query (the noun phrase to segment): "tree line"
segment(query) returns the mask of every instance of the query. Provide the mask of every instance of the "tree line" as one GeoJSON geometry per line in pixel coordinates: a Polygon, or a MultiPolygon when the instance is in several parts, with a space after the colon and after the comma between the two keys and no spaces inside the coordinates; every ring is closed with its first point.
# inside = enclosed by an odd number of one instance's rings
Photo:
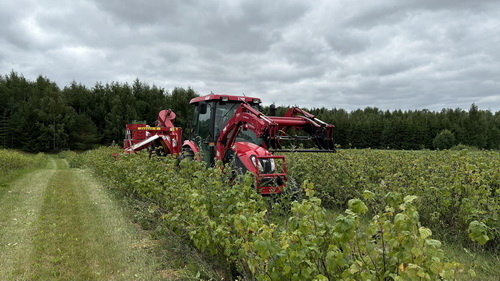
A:
{"type": "Polygon", "coordinates": [[[45,152],[69,149],[76,150],[83,150],[92,148],[99,145],[121,144],[124,137],[125,124],[138,120],[143,121],[150,125],[154,125],[159,111],[166,108],[172,109],[177,115],[177,125],[185,127],[191,121],[192,113],[188,100],[198,96],[193,89],[175,88],[171,93],[156,86],[151,86],[137,79],[131,84],[114,82],[105,84],[97,83],[91,88],[75,82],[61,89],[46,77],[39,76],[35,81],[31,81],[12,71],[9,75],[0,76],[0,143],[0,147],[19,149],[30,152],[45,152]]]}
{"type": "Polygon", "coordinates": [[[316,108],[309,111],[320,119],[336,126],[334,133],[334,142],[342,148],[367,148],[412,150],[429,149],[447,149],[459,144],[480,149],[500,149],[500,111],[494,113],[488,110],[481,110],[473,103],[468,111],[461,109],[443,109],[438,112],[426,110],[411,110],[407,111],[397,110],[392,111],[369,107],[349,112],[343,109],[316,108]]]}
{"type": "MultiPolygon", "coordinates": [[[[188,101],[198,95],[193,89],[176,88],[170,92],[162,88],[142,82],[137,79],[131,84],[114,82],[103,84],[98,82],[91,88],[75,82],[61,89],[46,77],[40,76],[33,82],[13,71],[8,74],[0,77],[0,147],[19,149],[30,152],[48,152],[68,149],[77,150],[89,149],[99,145],[121,144],[124,134],[124,125],[138,119],[154,126],[159,111],[163,109],[171,109],[177,114],[176,125],[185,129],[189,128],[193,109],[188,101]]],[[[481,149],[500,149],[500,112],[493,113],[488,110],[480,110],[474,103],[468,111],[460,109],[444,109],[438,113],[426,110],[404,111],[385,111],[370,107],[349,112],[342,109],[315,108],[306,110],[314,114],[320,119],[336,126],[334,137],[336,144],[343,148],[430,149],[436,148],[436,138],[444,133],[446,143],[474,146],[481,149]]],[[[283,114],[286,108],[279,106],[278,114],[283,114]]],[[[263,112],[268,113],[270,108],[264,107],[263,112]]]]}

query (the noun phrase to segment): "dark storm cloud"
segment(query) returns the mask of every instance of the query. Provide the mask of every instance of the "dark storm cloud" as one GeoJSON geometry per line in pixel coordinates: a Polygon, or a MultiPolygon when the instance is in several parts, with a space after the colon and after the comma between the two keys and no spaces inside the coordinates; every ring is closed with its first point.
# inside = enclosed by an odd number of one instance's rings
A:
{"type": "Polygon", "coordinates": [[[334,1],[203,1],[199,0],[177,1],[135,1],[131,0],[85,1],[46,1],[0,1],[0,70],[4,75],[14,69],[32,80],[40,73],[64,86],[73,80],[92,86],[97,82],[131,82],[136,78],[168,89],[191,86],[201,94],[220,93],[255,95],[263,98],[267,103],[292,104],[310,107],[335,107],[352,109],[370,106],[385,109],[411,109],[426,108],[439,111],[442,107],[467,108],[474,102],[481,108],[500,110],[500,83],[497,77],[500,72],[500,19],[500,4],[496,1],[427,0],[389,1],[365,1],[361,4],[348,0],[334,1]]]}

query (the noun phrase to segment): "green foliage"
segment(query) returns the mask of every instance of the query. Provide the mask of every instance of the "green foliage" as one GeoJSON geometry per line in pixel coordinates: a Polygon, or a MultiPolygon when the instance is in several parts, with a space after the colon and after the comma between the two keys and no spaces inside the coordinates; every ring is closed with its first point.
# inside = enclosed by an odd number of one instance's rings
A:
{"type": "Polygon", "coordinates": [[[463,150],[472,151],[478,151],[479,149],[475,147],[461,144],[457,144],[459,145],[456,145],[450,148],[450,150],[459,151],[463,150]]]}
{"type": "Polygon", "coordinates": [[[469,226],[468,231],[469,236],[472,240],[476,241],[482,245],[486,243],[489,239],[490,240],[488,236],[487,235],[487,230],[488,228],[484,223],[476,221],[472,221],[469,226]]]}
{"type": "MultiPolygon", "coordinates": [[[[352,198],[365,198],[368,208],[374,210],[384,210],[384,204],[381,198],[394,196],[392,192],[404,195],[417,195],[420,199],[415,204],[421,216],[421,222],[429,227],[440,237],[459,242],[466,246],[475,247],[468,234],[469,225],[473,220],[485,224],[489,241],[482,247],[495,252],[499,252],[500,230],[500,153],[493,151],[420,151],[416,152],[364,150],[343,150],[335,154],[307,154],[293,153],[287,154],[287,164],[290,175],[299,181],[309,180],[317,186],[317,196],[322,199],[323,206],[336,209],[345,208],[352,198]]],[[[400,198],[387,198],[387,200],[396,201],[400,198]]],[[[475,233],[473,237],[486,238],[475,233]]]]}
{"type": "Polygon", "coordinates": [[[434,138],[433,142],[433,146],[435,149],[442,150],[449,149],[453,146],[455,142],[455,138],[452,132],[448,130],[443,130],[434,138]]]}
{"type": "Polygon", "coordinates": [[[80,150],[87,150],[93,148],[98,142],[99,138],[97,128],[90,118],[85,114],[75,114],[71,116],[71,120],[68,125],[69,135],[71,140],[69,144],[69,149],[80,150]]]}
{"type": "Polygon", "coordinates": [[[67,149],[82,150],[90,149],[99,144],[110,145],[113,141],[120,144],[124,136],[125,124],[130,123],[134,120],[145,120],[150,125],[155,125],[158,113],[163,109],[172,108],[178,115],[178,125],[184,127],[190,122],[192,110],[188,100],[198,95],[191,89],[176,88],[171,94],[162,89],[155,86],[150,86],[136,79],[132,85],[113,82],[106,84],[96,83],[94,87],[89,88],[75,82],[61,90],[55,83],[44,77],[40,76],[34,81],[30,81],[12,71],[10,74],[0,78],[0,138],[0,146],[10,148],[20,149],[31,152],[46,151],[58,151],[67,149]]]}
{"type": "Polygon", "coordinates": [[[169,96],[167,94],[167,104],[169,105],[169,109],[172,109],[176,114],[176,126],[183,128],[184,138],[187,138],[190,127],[191,129],[191,124],[194,108],[193,106],[189,104],[190,100],[198,96],[198,94],[191,88],[185,89],[176,87],[169,96]]]}
{"type": "Polygon", "coordinates": [[[70,168],[80,168],[84,166],[84,160],[81,154],[79,154],[73,151],[62,151],[64,152],[60,152],[59,155],[60,157],[66,159],[70,168]]]}
{"type": "Polygon", "coordinates": [[[0,149],[0,170],[3,172],[9,172],[10,170],[27,168],[36,167],[40,166],[45,160],[45,156],[42,152],[36,155],[24,154],[14,151],[10,150],[0,149]]]}
{"type": "MultiPolygon", "coordinates": [[[[158,112],[164,109],[172,109],[177,115],[176,125],[184,129],[184,137],[188,136],[193,109],[188,100],[198,95],[192,88],[176,88],[170,92],[156,86],[151,86],[136,79],[132,84],[112,82],[105,84],[98,82],[91,88],[75,82],[61,89],[47,78],[40,76],[34,81],[30,81],[14,71],[0,78],[0,146],[34,152],[70,149],[88,149],[97,144],[109,145],[113,142],[120,144],[123,137],[124,125],[135,120],[145,120],[150,126],[155,124],[158,112]]],[[[481,110],[473,104],[468,111],[460,109],[444,109],[440,112],[431,112],[427,110],[407,111],[387,111],[369,107],[348,112],[342,109],[312,108],[307,110],[319,118],[336,126],[334,137],[336,144],[343,148],[371,148],[415,150],[433,148],[433,140],[441,130],[450,130],[454,135],[457,143],[484,149],[500,149],[500,112],[481,110]]],[[[278,107],[277,112],[280,117],[286,112],[286,107],[278,107]]],[[[264,108],[262,112],[268,112],[268,108],[264,108]]]]}
{"type": "MultiPolygon", "coordinates": [[[[433,141],[437,134],[443,130],[449,130],[454,134],[456,142],[482,149],[500,149],[500,112],[493,112],[486,110],[481,110],[473,104],[469,111],[458,109],[444,109],[439,112],[432,112],[428,110],[417,110],[403,111],[399,110],[391,111],[368,107],[363,110],[359,109],[349,112],[342,109],[315,108],[307,110],[322,120],[335,125],[334,141],[342,148],[371,148],[417,150],[433,148],[433,141]]],[[[282,114],[287,110],[283,107],[278,107],[277,115],[282,114]]],[[[269,112],[265,107],[263,112],[269,112]]]]}
{"type": "Polygon", "coordinates": [[[234,181],[222,171],[230,169],[212,168],[207,169],[204,163],[183,160],[179,163],[175,158],[151,159],[145,154],[129,155],[120,154],[111,156],[118,151],[107,148],[83,153],[85,163],[112,186],[131,196],[140,198],[150,203],[150,210],[161,214],[167,227],[181,233],[187,233],[195,246],[206,252],[225,257],[244,278],[262,280],[375,280],[389,279],[400,280],[454,280],[463,267],[455,262],[449,262],[444,255],[439,241],[432,238],[432,231],[420,225],[420,216],[417,210],[421,200],[415,196],[404,196],[398,192],[390,192],[384,196],[365,190],[366,203],[359,199],[350,199],[345,212],[332,219],[322,205],[322,200],[315,196],[314,184],[306,181],[302,184],[307,197],[299,202],[293,202],[287,216],[269,209],[265,198],[257,194],[253,186],[253,176],[247,175],[234,181]],[[368,208],[375,199],[380,201],[380,208],[368,208]]]}

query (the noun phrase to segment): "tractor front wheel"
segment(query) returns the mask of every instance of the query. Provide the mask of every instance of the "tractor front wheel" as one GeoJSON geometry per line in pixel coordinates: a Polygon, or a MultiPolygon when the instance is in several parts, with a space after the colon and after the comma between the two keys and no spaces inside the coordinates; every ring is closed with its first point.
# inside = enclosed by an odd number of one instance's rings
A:
{"type": "Polygon", "coordinates": [[[191,161],[194,160],[195,155],[191,148],[187,146],[183,147],[181,152],[179,156],[176,158],[180,161],[184,160],[182,159],[187,159],[191,161]]]}

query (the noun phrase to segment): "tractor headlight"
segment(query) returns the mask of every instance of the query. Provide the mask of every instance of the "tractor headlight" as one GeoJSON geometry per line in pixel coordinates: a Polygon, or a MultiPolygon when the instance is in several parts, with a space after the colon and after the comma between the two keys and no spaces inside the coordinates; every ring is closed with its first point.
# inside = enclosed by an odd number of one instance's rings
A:
{"type": "Polygon", "coordinates": [[[261,164],[263,168],[265,174],[266,173],[272,173],[274,172],[276,167],[275,160],[273,159],[261,159],[261,164]]]}
{"type": "Polygon", "coordinates": [[[261,165],[260,161],[258,161],[256,156],[254,155],[253,154],[250,158],[252,162],[252,163],[255,167],[256,168],[258,169],[260,173],[263,171],[262,165],[261,165]]]}
{"type": "Polygon", "coordinates": [[[254,155],[253,154],[250,158],[254,166],[258,169],[259,173],[269,174],[274,172],[276,168],[276,164],[274,159],[269,158],[259,159],[254,155]]]}

